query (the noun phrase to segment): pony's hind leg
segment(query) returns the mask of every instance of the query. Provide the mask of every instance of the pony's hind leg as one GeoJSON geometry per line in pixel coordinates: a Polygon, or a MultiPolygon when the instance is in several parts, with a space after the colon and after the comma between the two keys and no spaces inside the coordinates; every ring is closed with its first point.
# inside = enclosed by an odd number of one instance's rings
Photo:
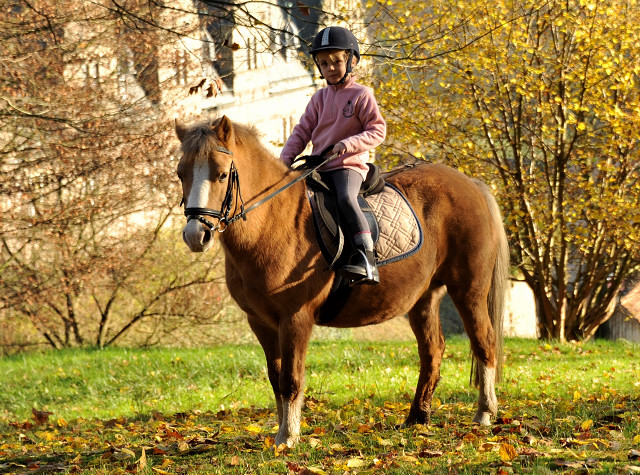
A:
{"type": "Polygon", "coordinates": [[[471,347],[475,360],[477,374],[475,381],[479,389],[478,405],[476,414],[472,421],[488,426],[497,413],[498,405],[495,391],[496,369],[497,371],[496,336],[489,315],[486,302],[486,293],[478,293],[483,297],[475,297],[475,293],[468,291],[464,293],[453,291],[450,288],[449,292],[463,322],[465,330],[469,338],[471,347]]]}
{"type": "Polygon", "coordinates": [[[497,398],[495,392],[496,368],[488,366],[479,362],[478,365],[478,377],[479,391],[478,406],[476,414],[473,419],[473,421],[483,425],[490,425],[492,418],[496,416],[498,407],[497,398]]]}
{"type": "Polygon", "coordinates": [[[417,340],[420,363],[420,371],[415,395],[407,418],[404,424],[408,426],[416,423],[423,424],[428,423],[430,419],[432,398],[440,378],[440,367],[445,347],[445,341],[439,317],[439,308],[440,302],[446,291],[444,286],[430,290],[416,303],[409,313],[409,321],[417,340]]]}

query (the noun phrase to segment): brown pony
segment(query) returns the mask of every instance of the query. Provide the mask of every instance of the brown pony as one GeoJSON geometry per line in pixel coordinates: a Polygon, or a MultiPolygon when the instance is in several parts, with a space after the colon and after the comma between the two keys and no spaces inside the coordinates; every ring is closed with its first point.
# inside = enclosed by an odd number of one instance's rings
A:
{"type": "MultiPolygon", "coordinates": [[[[313,327],[318,321],[320,310],[330,293],[334,277],[317,243],[311,211],[302,180],[278,193],[301,173],[289,169],[262,146],[255,130],[224,118],[187,127],[176,120],[176,133],[181,142],[183,155],[178,165],[188,221],[183,230],[183,239],[193,252],[210,250],[217,230],[225,255],[227,284],[232,297],[247,314],[249,324],[263,348],[267,362],[268,376],[276,398],[279,428],[275,443],[293,446],[299,439],[307,347],[313,327]]],[[[449,293],[462,319],[475,359],[475,381],[479,388],[478,406],[474,421],[486,425],[497,412],[495,385],[501,363],[503,304],[508,274],[508,247],[499,209],[487,186],[445,166],[425,163],[387,178],[408,198],[420,221],[424,234],[424,246],[412,256],[380,268],[380,284],[376,286],[356,286],[343,308],[334,315],[329,326],[346,328],[375,324],[407,313],[418,344],[420,370],[416,392],[405,425],[429,422],[433,394],[440,377],[440,367],[445,345],[439,317],[439,304],[445,293],[449,293]]]]}

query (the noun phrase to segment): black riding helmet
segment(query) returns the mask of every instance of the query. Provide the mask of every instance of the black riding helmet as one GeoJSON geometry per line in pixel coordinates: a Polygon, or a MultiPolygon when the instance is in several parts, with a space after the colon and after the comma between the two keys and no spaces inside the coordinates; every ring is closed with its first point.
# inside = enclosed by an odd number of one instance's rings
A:
{"type": "Polygon", "coordinates": [[[352,70],[351,62],[354,55],[359,63],[360,59],[360,54],[358,42],[352,32],[342,27],[332,26],[325,28],[319,32],[313,40],[310,52],[320,72],[321,77],[324,78],[316,59],[316,54],[321,51],[326,50],[345,50],[349,52],[345,75],[338,83],[343,83],[347,76],[352,70]]]}

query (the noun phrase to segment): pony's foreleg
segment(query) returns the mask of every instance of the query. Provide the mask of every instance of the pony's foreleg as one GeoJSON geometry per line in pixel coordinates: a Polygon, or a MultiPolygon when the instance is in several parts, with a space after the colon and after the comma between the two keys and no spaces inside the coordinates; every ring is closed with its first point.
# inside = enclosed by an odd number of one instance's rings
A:
{"type": "Polygon", "coordinates": [[[277,409],[278,424],[282,426],[283,410],[282,398],[280,392],[280,381],[281,365],[280,346],[277,331],[263,324],[254,316],[249,316],[248,321],[251,328],[262,347],[266,357],[268,377],[275,397],[277,409]]]}
{"type": "Polygon", "coordinates": [[[276,445],[284,444],[291,448],[299,441],[302,410],[304,398],[305,364],[307,348],[314,322],[304,313],[298,313],[292,318],[281,322],[279,332],[279,339],[281,347],[282,361],[282,366],[280,374],[280,393],[282,401],[282,417],[278,433],[275,440],[276,445]]]}
{"type": "Polygon", "coordinates": [[[420,363],[420,371],[415,395],[407,418],[404,425],[408,426],[416,423],[423,424],[428,423],[430,419],[432,398],[440,378],[440,367],[445,346],[445,342],[441,327],[439,316],[439,307],[440,301],[445,292],[444,288],[431,290],[421,299],[417,303],[409,313],[409,321],[417,340],[420,363]]]}

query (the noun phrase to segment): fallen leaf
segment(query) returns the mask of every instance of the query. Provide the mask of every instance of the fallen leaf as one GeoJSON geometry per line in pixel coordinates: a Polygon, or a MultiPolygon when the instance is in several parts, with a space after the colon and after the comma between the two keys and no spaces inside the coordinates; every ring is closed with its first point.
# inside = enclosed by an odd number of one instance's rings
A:
{"type": "Polygon", "coordinates": [[[362,467],[366,464],[365,460],[358,458],[352,458],[347,461],[347,467],[352,468],[357,468],[362,467]]]}
{"type": "Polygon", "coordinates": [[[141,454],[141,455],[137,462],[138,467],[138,471],[145,471],[145,470],[147,466],[147,461],[146,452],[144,448],[143,447],[141,454]]]}
{"type": "Polygon", "coordinates": [[[321,440],[313,437],[310,437],[308,442],[311,447],[314,448],[315,448],[321,445],[321,440]]]}
{"type": "Polygon", "coordinates": [[[423,449],[418,452],[418,457],[423,458],[431,458],[440,457],[444,454],[443,453],[442,451],[434,450],[429,450],[423,449]]]}
{"type": "Polygon", "coordinates": [[[177,446],[179,452],[184,452],[188,451],[190,447],[188,443],[184,441],[178,441],[177,446]]]}
{"type": "Polygon", "coordinates": [[[511,461],[517,457],[517,452],[514,447],[510,444],[505,442],[500,445],[499,453],[500,457],[503,461],[507,462],[511,461]]]}
{"type": "Polygon", "coordinates": [[[275,445],[275,440],[273,437],[267,436],[264,441],[264,447],[268,449],[275,445]]]}
{"type": "Polygon", "coordinates": [[[52,415],[52,412],[42,411],[37,410],[34,408],[32,408],[32,413],[37,425],[42,425],[47,423],[50,415],[52,415]]]}

